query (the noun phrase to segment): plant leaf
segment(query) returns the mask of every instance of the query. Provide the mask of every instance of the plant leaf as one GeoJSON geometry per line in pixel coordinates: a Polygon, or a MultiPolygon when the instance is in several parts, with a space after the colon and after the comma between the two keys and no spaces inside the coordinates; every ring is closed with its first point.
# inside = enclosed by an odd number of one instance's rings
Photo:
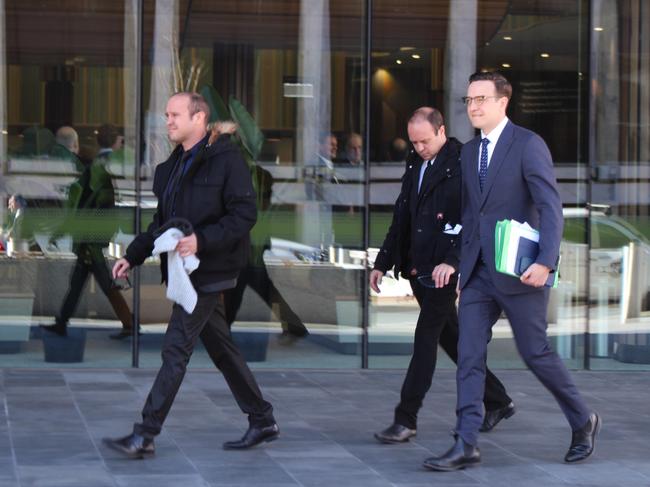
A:
{"type": "Polygon", "coordinates": [[[262,148],[264,141],[264,136],[253,118],[242,104],[235,98],[231,95],[229,99],[229,106],[232,119],[239,125],[238,133],[245,148],[253,160],[257,160],[262,148]]]}
{"type": "Polygon", "coordinates": [[[222,98],[213,86],[209,85],[204,85],[200,91],[200,94],[204,97],[210,108],[211,113],[209,122],[231,120],[231,115],[222,98]]]}

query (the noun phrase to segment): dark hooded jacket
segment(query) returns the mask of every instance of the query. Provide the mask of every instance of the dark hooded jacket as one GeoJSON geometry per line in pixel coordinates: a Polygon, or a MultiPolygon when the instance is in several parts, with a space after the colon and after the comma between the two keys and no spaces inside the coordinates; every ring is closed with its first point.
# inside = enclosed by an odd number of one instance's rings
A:
{"type": "MultiPolygon", "coordinates": [[[[151,255],[154,245],[156,230],[173,216],[186,219],[191,223],[197,236],[199,267],[190,276],[195,287],[199,288],[237,278],[240,270],[246,265],[250,246],[249,233],[256,221],[256,198],[249,169],[237,146],[232,143],[229,135],[223,135],[210,145],[205,137],[191,164],[178,183],[173,215],[169,212],[169,179],[175,173],[174,169],[183,156],[183,148],[179,144],[167,161],[157,166],[154,177],[153,190],[158,199],[158,206],[152,222],[146,231],[137,236],[127,249],[125,257],[131,266],[140,265],[151,255]]],[[[167,280],[167,254],[161,254],[161,268],[163,281],[167,280]]]]}

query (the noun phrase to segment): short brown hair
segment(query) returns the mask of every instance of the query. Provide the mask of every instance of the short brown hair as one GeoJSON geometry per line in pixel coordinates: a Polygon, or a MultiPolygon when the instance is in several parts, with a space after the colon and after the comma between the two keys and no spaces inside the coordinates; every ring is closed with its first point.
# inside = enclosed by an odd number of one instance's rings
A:
{"type": "Polygon", "coordinates": [[[469,82],[470,84],[477,81],[492,81],[495,87],[495,90],[498,96],[507,98],[510,100],[512,96],[512,86],[508,80],[501,73],[494,71],[489,72],[476,72],[469,77],[469,82]]]}
{"type": "Polygon", "coordinates": [[[211,113],[210,108],[207,102],[204,97],[200,94],[195,92],[188,92],[182,91],[175,93],[171,96],[183,96],[187,97],[189,102],[188,107],[190,116],[192,116],[199,112],[203,112],[205,114],[206,122],[207,124],[210,120],[211,113]]]}
{"type": "Polygon", "coordinates": [[[97,130],[97,141],[100,148],[109,148],[113,146],[117,140],[118,136],[120,135],[117,127],[111,124],[102,124],[97,130]]]}
{"type": "Polygon", "coordinates": [[[436,136],[438,131],[444,124],[444,119],[440,111],[435,108],[424,106],[426,107],[421,107],[415,110],[409,119],[408,124],[414,123],[422,121],[426,121],[430,123],[434,129],[436,136]]]}

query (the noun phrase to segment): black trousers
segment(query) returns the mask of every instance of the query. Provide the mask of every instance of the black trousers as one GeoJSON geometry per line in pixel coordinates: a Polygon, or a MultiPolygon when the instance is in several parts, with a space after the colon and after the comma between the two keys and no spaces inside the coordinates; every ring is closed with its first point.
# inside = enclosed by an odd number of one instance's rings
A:
{"type": "Polygon", "coordinates": [[[275,303],[278,303],[278,317],[281,322],[283,331],[298,336],[304,336],[308,334],[308,331],[301,320],[286,301],[271,280],[265,266],[258,266],[250,265],[240,273],[236,287],[224,292],[226,315],[227,322],[231,325],[235,321],[237,313],[240,307],[246,287],[249,285],[272,310],[275,303]]]}
{"type": "MultiPolygon", "coordinates": [[[[456,295],[454,282],[443,288],[428,288],[422,285],[415,279],[410,279],[412,290],[421,308],[415,332],[413,353],[405,379],[402,386],[400,402],[395,410],[395,423],[416,430],[418,412],[421,407],[426,394],[431,386],[437,358],[438,343],[456,364],[458,360],[457,348],[459,336],[458,317],[455,305],[456,295]]],[[[485,383],[485,394],[483,400],[486,410],[492,410],[504,407],[510,403],[511,399],[507,394],[504,386],[492,372],[487,369],[485,383]]]]}
{"type": "Polygon", "coordinates": [[[60,311],[56,319],[57,323],[66,324],[75,311],[84,287],[90,274],[94,276],[98,285],[106,296],[125,329],[132,329],[132,315],[124,298],[118,289],[114,288],[107,262],[104,257],[101,247],[90,245],[81,245],[77,251],[77,259],[71,275],[69,287],[60,311]]]}
{"type": "Polygon", "coordinates": [[[265,427],[275,423],[272,405],[263,399],[261,392],[241,353],[234,343],[225,316],[222,292],[211,294],[199,294],[196,307],[192,314],[186,313],[180,305],[174,304],[172,313],[165,336],[162,351],[162,364],[142,410],[142,423],[134,424],[134,432],[150,439],[159,434],[184,377],[189,361],[199,337],[216,367],[221,371],[239,407],[248,417],[250,426],[265,427]]]}

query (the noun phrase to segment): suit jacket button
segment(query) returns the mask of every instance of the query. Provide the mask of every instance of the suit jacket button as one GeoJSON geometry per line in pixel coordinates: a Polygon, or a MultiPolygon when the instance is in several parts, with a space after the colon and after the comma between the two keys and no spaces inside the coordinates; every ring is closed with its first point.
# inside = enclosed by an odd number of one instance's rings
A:
{"type": "Polygon", "coordinates": [[[419,227],[417,230],[418,233],[421,233],[422,231],[421,227],[420,229],[419,227]]]}

